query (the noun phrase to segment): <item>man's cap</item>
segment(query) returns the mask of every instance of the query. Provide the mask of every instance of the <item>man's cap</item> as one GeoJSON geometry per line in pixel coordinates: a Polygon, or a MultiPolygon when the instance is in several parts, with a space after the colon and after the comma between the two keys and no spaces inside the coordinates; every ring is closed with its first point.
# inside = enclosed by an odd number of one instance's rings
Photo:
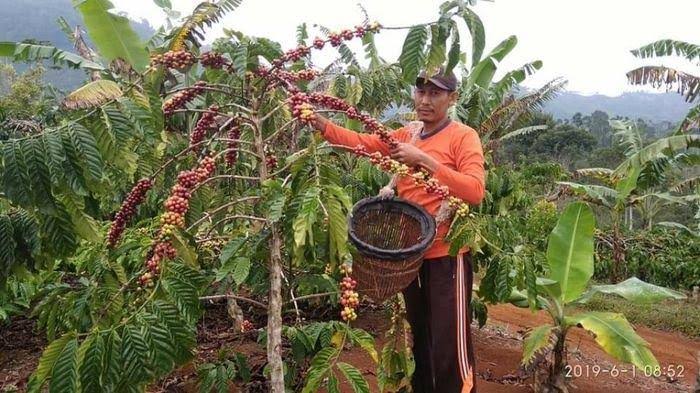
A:
{"type": "Polygon", "coordinates": [[[425,70],[422,71],[417,78],[415,85],[420,86],[426,83],[431,83],[444,90],[451,91],[455,91],[457,88],[458,81],[456,77],[452,71],[445,74],[443,67],[440,67],[434,75],[428,78],[425,70]]]}

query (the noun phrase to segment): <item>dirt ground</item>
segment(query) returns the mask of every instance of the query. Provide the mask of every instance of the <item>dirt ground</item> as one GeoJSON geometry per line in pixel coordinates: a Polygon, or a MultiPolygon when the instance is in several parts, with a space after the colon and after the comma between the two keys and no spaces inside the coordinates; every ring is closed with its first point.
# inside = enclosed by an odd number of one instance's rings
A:
{"type": "MultiPolygon", "coordinates": [[[[631,376],[631,367],[614,361],[598,348],[593,338],[581,329],[575,329],[568,336],[570,365],[584,375],[572,380],[572,392],[691,392],[699,371],[694,355],[700,348],[700,339],[691,339],[680,334],[638,327],[637,331],[647,341],[662,367],[672,366],[677,370],[684,369],[680,378],[646,377],[638,369],[636,376],[631,376]],[[603,372],[594,377],[591,367],[596,365],[602,370],[610,370],[615,364],[618,370],[630,370],[615,377],[603,372]]],[[[508,305],[489,306],[489,321],[483,329],[473,328],[478,382],[477,386],[479,393],[512,392],[531,392],[532,379],[517,372],[522,350],[522,336],[527,328],[549,322],[545,312],[535,313],[508,305]]],[[[35,368],[45,341],[34,329],[33,320],[17,319],[10,326],[0,327],[0,392],[25,390],[27,378],[35,368]]],[[[230,332],[223,308],[210,308],[200,323],[198,336],[197,361],[202,362],[215,359],[221,346],[246,354],[254,376],[253,381],[246,385],[245,392],[262,392],[266,390],[261,371],[265,361],[264,348],[257,344],[255,331],[244,336],[230,332]]],[[[155,392],[196,392],[196,375],[192,365],[186,365],[148,390],[155,392]]],[[[380,310],[368,310],[361,313],[357,326],[366,329],[376,337],[378,350],[384,342],[383,335],[388,321],[380,310]]],[[[375,366],[367,355],[358,348],[344,353],[341,359],[358,367],[370,383],[373,392],[378,392],[375,366]]],[[[353,391],[345,383],[341,388],[344,393],[353,391]]],[[[257,326],[262,326],[265,321],[255,321],[257,326]]],[[[242,390],[232,386],[231,391],[242,390]]]]}
{"type": "MultiPolygon", "coordinates": [[[[678,370],[683,367],[682,378],[647,377],[639,370],[632,376],[631,366],[615,361],[599,348],[593,337],[581,329],[573,329],[568,336],[569,352],[569,363],[574,371],[580,372],[581,376],[572,381],[572,392],[614,392],[619,393],[656,392],[691,392],[699,371],[694,354],[700,350],[700,338],[693,340],[680,334],[638,327],[636,332],[650,343],[652,350],[661,366],[678,370]],[[614,364],[620,372],[615,378],[608,373],[600,372],[595,375],[592,368],[595,364],[602,370],[611,370],[614,364]]],[[[536,313],[509,305],[489,306],[487,325],[480,329],[474,325],[473,329],[477,374],[477,389],[479,393],[522,392],[532,392],[532,378],[525,379],[517,372],[522,353],[522,338],[526,328],[533,327],[549,322],[549,316],[543,311],[536,313]]],[[[358,366],[372,385],[372,392],[377,391],[374,367],[370,359],[362,351],[354,350],[345,356],[346,361],[358,366]]],[[[360,327],[368,328],[380,326],[376,331],[383,331],[386,322],[374,316],[365,315],[359,323],[360,327]]],[[[350,386],[345,385],[342,392],[351,392],[350,386]]],[[[384,341],[378,338],[378,349],[384,341]]]]}

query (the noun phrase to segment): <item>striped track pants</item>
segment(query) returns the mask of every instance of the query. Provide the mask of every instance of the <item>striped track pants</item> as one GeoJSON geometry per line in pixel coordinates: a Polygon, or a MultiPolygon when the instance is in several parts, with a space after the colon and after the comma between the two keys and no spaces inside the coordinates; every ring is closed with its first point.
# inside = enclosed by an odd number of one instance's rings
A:
{"type": "Polygon", "coordinates": [[[413,350],[416,366],[412,382],[414,393],[476,393],[475,361],[470,328],[471,315],[470,310],[471,290],[473,278],[471,257],[468,253],[454,257],[447,256],[433,259],[426,259],[420,270],[419,277],[403,291],[407,309],[407,316],[413,332],[413,350]]]}

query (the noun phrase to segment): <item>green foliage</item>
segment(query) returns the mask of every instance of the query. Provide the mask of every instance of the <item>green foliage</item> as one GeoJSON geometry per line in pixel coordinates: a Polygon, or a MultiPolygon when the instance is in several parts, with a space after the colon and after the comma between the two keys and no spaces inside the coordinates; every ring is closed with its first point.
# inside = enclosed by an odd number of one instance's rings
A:
{"type": "Polygon", "coordinates": [[[353,366],[343,362],[338,362],[338,358],[346,343],[359,346],[366,351],[375,362],[379,360],[378,355],[374,347],[374,340],[370,335],[359,329],[353,329],[348,325],[335,322],[319,323],[308,325],[302,329],[296,329],[292,328],[287,330],[287,336],[291,338],[293,351],[296,359],[300,359],[302,354],[315,353],[308,369],[304,386],[302,392],[317,392],[326,382],[329,390],[337,389],[337,382],[333,369],[340,371],[355,392],[369,392],[369,387],[367,382],[360,372],[353,366]],[[320,346],[321,350],[313,350],[320,346]]]}
{"type": "Polygon", "coordinates": [[[597,312],[584,312],[571,317],[567,317],[566,324],[575,324],[580,326],[593,333],[596,341],[606,352],[617,359],[626,363],[631,363],[642,369],[646,367],[653,367],[658,366],[658,363],[648,347],[648,343],[636,334],[633,328],[623,315],[615,313],[597,312]]]}
{"type": "Polygon", "coordinates": [[[65,66],[76,68],[82,68],[90,70],[103,70],[104,67],[96,63],[86,59],[76,54],[62,50],[52,46],[26,43],[6,42],[0,42],[0,57],[6,57],[18,62],[34,62],[49,59],[56,65],[65,66]]]}
{"type": "Polygon", "coordinates": [[[340,370],[347,380],[355,393],[368,393],[370,392],[368,383],[364,378],[358,369],[351,365],[347,363],[341,362],[336,363],[336,367],[340,370]]]}
{"type": "Polygon", "coordinates": [[[508,157],[514,159],[528,157],[528,161],[548,162],[555,161],[569,168],[576,166],[575,164],[588,155],[597,144],[594,136],[587,130],[570,125],[558,124],[544,131],[531,134],[506,142],[506,153],[508,157]]]}
{"type": "Polygon", "coordinates": [[[220,351],[218,362],[201,364],[197,369],[199,380],[199,391],[203,393],[209,393],[213,391],[220,393],[225,393],[230,391],[230,383],[234,381],[239,380],[246,382],[250,379],[250,370],[243,354],[237,353],[229,356],[225,351],[220,351]]]}
{"type": "Polygon", "coordinates": [[[541,325],[528,331],[523,342],[523,356],[520,363],[527,367],[535,362],[536,358],[550,350],[553,342],[553,332],[555,328],[554,326],[546,325],[541,325]]]}
{"type": "Polygon", "coordinates": [[[558,282],[562,295],[563,302],[567,303],[579,297],[587,285],[593,274],[593,233],[595,225],[595,221],[592,210],[586,205],[582,203],[573,203],[568,206],[559,219],[549,238],[547,252],[547,259],[550,270],[549,278],[558,282]]]}
{"type": "Polygon", "coordinates": [[[409,31],[404,42],[399,60],[402,70],[402,78],[408,83],[413,83],[424,64],[425,58],[425,47],[428,37],[428,29],[424,26],[414,26],[409,31]]]}
{"type": "Polygon", "coordinates": [[[471,67],[474,67],[481,59],[485,46],[485,30],[482,22],[476,13],[466,7],[462,9],[462,15],[469,30],[472,38],[472,52],[471,67]]]}
{"type": "Polygon", "coordinates": [[[595,294],[601,292],[618,294],[632,301],[657,302],[664,299],[685,297],[677,292],[645,283],[635,278],[616,285],[594,286],[585,291],[593,271],[593,243],[594,219],[592,209],[583,202],[574,202],[567,206],[549,237],[547,255],[549,270],[545,277],[536,278],[534,295],[532,286],[527,285],[528,299],[515,289],[509,298],[521,307],[525,298],[532,305],[545,309],[552,317],[553,325],[543,325],[531,331],[524,342],[523,365],[529,366],[549,355],[549,349],[553,348],[552,364],[548,368],[549,376],[545,385],[556,385],[563,376],[566,363],[566,333],[571,327],[578,326],[592,332],[598,344],[610,355],[621,361],[633,364],[637,367],[656,367],[658,363],[649,349],[649,344],[636,334],[632,327],[622,314],[592,311],[570,315],[570,311],[564,307],[568,304],[585,303],[595,294]],[[557,332],[552,345],[552,332],[557,332]]]}
{"type": "MultiPolygon", "coordinates": [[[[643,230],[626,236],[626,258],[623,272],[624,276],[637,276],[643,281],[658,285],[681,289],[690,290],[696,285],[700,285],[700,264],[695,256],[700,252],[700,247],[695,237],[681,231],[656,227],[651,230],[643,230]]],[[[597,249],[596,260],[595,278],[599,279],[609,277],[612,260],[612,250],[601,241],[597,249]]]]}
{"type": "Polygon", "coordinates": [[[82,16],[88,33],[104,58],[110,62],[120,58],[125,61],[138,71],[144,71],[148,64],[148,55],[136,32],[132,29],[127,18],[110,12],[113,6],[109,0],[81,0],[75,2],[75,6],[82,16]]]}
{"type": "MultiPolygon", "coordinates": [[[[139,157],[158,156],[155,152],[159,141],[152,136],[136,131],[140,125],[144,132],[150,132],[152,125],[139,123],[117,112],[116,108],[128,108],[138,110],[139,106],[128,99],[124,99],[118,104],[111,104],[105,108],[101,116],[93,115],[27,138],[7,140],[2,146],[3,174],[3,189],[10,202],[24,211],[38,226],[39,241],[30,254],[34,258],[39,256],[39,247],[44,251],[43,255],[56,257],[72,255],[80,239],[99,241],[102,236],[94,214],[87,209],[87,205],[99,198],[105,198],[113,191],[112,186],[130,187],[130,182],[124,182],[124,172],[129,176],[137,173],[136,161],[139,157]],[[141,142],[136,153],[132,151],[137,141],[141,142]]],[[[106,208],[111,209],[114,205],[108,204],[106,208]]]]}
{"type": "Polygon", "coordinates": [[[684,334],[688,337],[697,337],[700,333],[700,307],[691,300],[680,302],[676,300],[668,300],[658,303],[632,303],[618,296],[610,295],[597,295],[581,306],[585,310],[616,312],[625,315],[626,319],[635,326],[645,326],[656,329],[684,334]]]}
{"type": "Polygon", "coordinates": [[[665,40],[659,40],[631,51],[634,56],[642,58],[668,56],[674,55],[678,56],[682,56],[691,61],[700,56],[700,47],[691,43],[677,40],[663,39],[665,40]]]}
{"type": "Polygon", "coordinates": [[[495,73],[499,62],[513,50],[517,44],[517,37],[511,36],[500,43],[482,60],[474,66],[467,78],[465,89],[470,89],[473,87],[478,87],[483,89],[488,88],[495,73]]]}
{"type": "Polygon", "coordinates": [[[527,215],[527,221],[526,226],[529,236],[533,239],[546,239],[547,234],[551,232],[555,225],[557,220],[557,213],[556,206],[553,202],[549,202],[543,199],[536,202],[527,215]]]}
{"type": "MultiPolygon", "coordinates": [[[[44,84],[42,80],[46,71],[40,66],[32,68],[19,75],[11,65],[0,65],[0,122],[23,120],[43,120],[44,115],[50,112],[51,99],[46,96],[44,84]]],[[[0,141],[15,136],[9,129],[11,125],[7,124],[0,132],[0,141]]],[[[38,127],[33,129],[29,128],[21,128],[17,123],[16,129],[21,132],[19,136],[27,133],[36,132],[38,127]]]]}
{"type": "Polygon", "coordinates": [[[0,273],[1,271],[0,288],[4,285],[6,280],[14,270],[20,267],[25,267],[31,270],[41,266],[40,258],[41,246],[39,235],[39,229],[36,222],[28,215],[26,211],[17,209],[19,210],[12,210],[0,215],[0,273]]]}

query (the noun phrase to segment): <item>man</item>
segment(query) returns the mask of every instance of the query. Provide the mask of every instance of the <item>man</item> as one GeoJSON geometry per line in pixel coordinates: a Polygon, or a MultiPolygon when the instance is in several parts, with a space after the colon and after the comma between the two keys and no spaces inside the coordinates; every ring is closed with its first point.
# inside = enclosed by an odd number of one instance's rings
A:
{"type": "MultiPolygon", "coordinates": [[[[474,358],[470,329],[471,315],[469,305],[471,299],[472,277],[471,256],[465,248],[455,258],[448,255],[449,245],[443,240],[449,228],[449,222],[439,225],[435,241],[425,254],[419,276],[403,293],[406,302],[407,316],[413,332],[413,351],[416,367],[412,382],[414,392],[458,393],[476,392],[474,358]]],[[[391,149],[375,135],[362,134],[337,126],[322,116],[316,115],[315,126],[329,142],[353,148],[361,143],[370,152],[379,151],[411,167],[421,166],[431,173],[441,184],[449,187],[450,194],[475,205],[480,203],[484,194],[484,162],[482,149],[478,134],[471,128],[448,118],[448,109],[457,99],[457,80],[453,73],[445,74],[441,71],[427,79],[424,71],[417,79],[414,92],[414,103],[418,119],[424,123],[419,136],[412,144],[410,132],[406,127],[393,131],[392,135],[400,142],[396,148],[391,149]]],[[[437,195],[428,193],[407,177],[397,180],[398,197],[421,204],[431,214],[435,216],[442,202],[437,195]]]]}

